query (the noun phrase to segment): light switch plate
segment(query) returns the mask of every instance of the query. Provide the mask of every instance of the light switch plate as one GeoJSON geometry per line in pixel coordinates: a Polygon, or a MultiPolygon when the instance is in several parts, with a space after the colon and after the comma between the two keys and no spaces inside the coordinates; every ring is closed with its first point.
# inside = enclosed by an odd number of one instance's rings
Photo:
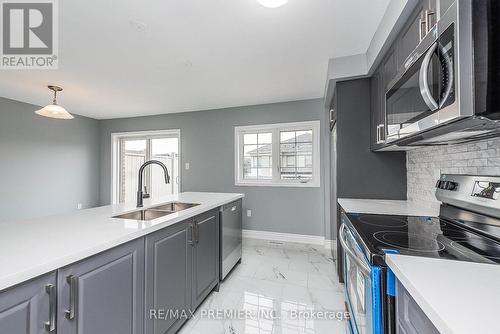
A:
{"type": "Polygon", "coordinates": [[[185,170],[189,170],[190,168],[190,163],[186,162],[188,163],[185,163],[185,170]]]}
{"type": "Polygon", "coordinates": [[[252,215],[252,210],[248,209],[247,212],[247,217],[251,217],[252,215]]]}

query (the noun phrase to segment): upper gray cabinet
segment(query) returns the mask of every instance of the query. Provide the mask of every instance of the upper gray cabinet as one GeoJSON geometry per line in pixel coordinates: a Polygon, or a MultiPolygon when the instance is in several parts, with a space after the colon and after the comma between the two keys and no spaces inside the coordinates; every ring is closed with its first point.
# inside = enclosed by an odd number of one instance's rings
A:
{"type": "Polygon", "coordinates": [[[405,63],[407,59],[410,55],[413,52],[420,42],[421,38],[423,38],[425,34],[425,28],[426,30],[424,19],[424,3],[420,2],[415,9],[412,14],[409,20],[403,27],[396,41],[396,47],[398,51],[397,62],[397,69],[401,68],[405,63]]]}
{"type": "Polygon", "coordinates": [[[58,333],[71,334],[94,334],[98,333],[115,334],[143,334],[144,306],[144,237],[79,262],[59,270],[58,275],[58,333]]]}
{"type": "Polygon", "coordinates": [[[455,0],[421,0],[417,4],[410,17],[399,32],[395,40],[387,52],[382,58],[381,62],[371,78],[371,107],[372,111],[371,118],[371,150],[377,150],[383,148],[385,144],[386,137],[385,96],[388,90],[394,82],[396,77],[404,68],[413,52],[425,36],[436,23],[441,13],[447,10],[455,0]]]}
{"type": "Polygon", "coordinates": [[[52,273],[32,280],[0,293],[0,333],[11,334],[37,334],[56,333],[56,274],[52,273]]]}
{"type": "Polygon", "coordinates": [[[380,70],[377,70],[370,79],[370,96],[371,114],[370,112],[371,120],[371,149],[375,150],[380,147],[384,143],[383,138],[384,129],[385,125],[383,105],[383,92],[382,75],[380,70]]]}
{"type": "Polygon", "coordinates": [[[216,209],[195,217],[193,220],[194,231],[193,236],[194,245],[193,250],[193,290],[192,301],[193,308],[197,308],[213,289],[218,285],[219,281],[219,209],[216,209]]]}
{"type": "Polygon", "coordinates": [[[156,334],[175,333],[187,319],[191,308],[192,274],[192,249],[194,248],[192,219],[186,221],[146,236],[146,277],[145,281],[146,291],[145,295],[146,313],[145,334],[156,334]],[[154,313],[148,314],[149,310],[176,310],[180,313],[163,318],[154,313]]]}

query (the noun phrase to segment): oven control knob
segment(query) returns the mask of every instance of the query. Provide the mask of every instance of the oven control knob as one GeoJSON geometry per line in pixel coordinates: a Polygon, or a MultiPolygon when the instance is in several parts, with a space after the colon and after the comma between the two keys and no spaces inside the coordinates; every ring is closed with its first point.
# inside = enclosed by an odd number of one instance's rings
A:
{"type": "Polygon", "coordinates": [[[458,185],[456,182],[448,181],[447,181],[445,185],[445,189],[451,191],[453,191],[457,189],[458,185]]]}

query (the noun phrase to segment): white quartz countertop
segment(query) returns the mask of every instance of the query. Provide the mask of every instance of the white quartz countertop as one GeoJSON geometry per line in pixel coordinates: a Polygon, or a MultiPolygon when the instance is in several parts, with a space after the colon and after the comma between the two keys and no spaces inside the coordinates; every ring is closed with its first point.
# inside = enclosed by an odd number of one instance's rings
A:
{"type": "Polygon", "coordinates": [[[386,255],[386,262],[396,276],[441,334],[499,333],[500,333],[500,322],[498,318],[498,313],[500,309],[500,265],[476,263],[399,255],[386,255]]]}
{"type": "Polygon", "coordinates": [[[439,205],[426,205],[404,200],[385,200],[338,198],[338,202],[347,213],[385,214],[392,215],[424,216],[439,216],[439,205]]]}
{"type": "Polygon", "coordinates": [[[115,215],[137,210],[134,203],[118,204],[83,210],[66,215],[52,216],[16,222],[0,223],[0,291],[22,282],[65,266],[163,228],[244,197],[244,194],[228,193],[217,193],[187,192],[152,200],[144,200],[144,208],[167,202],[175,201],[201,204],[197,206],[146,222],[141,221],[110,218],[115,215]]]}

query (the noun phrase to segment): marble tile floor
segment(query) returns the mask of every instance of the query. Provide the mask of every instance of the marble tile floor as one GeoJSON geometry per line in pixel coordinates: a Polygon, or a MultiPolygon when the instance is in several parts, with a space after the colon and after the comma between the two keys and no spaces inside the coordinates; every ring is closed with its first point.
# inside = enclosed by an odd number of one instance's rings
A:
{"type": "Polygon", "coordinates": [[[242,263],[235,268],[221,285],[219,292],[213,292],[198,309],[194,317],[185,324],[179,333],[184,334],[335,334],[345,334],[346,321],[342,319],[344,310],[344,301],[343,286],[338,282],[335,270],[335,264],[330,251],[318,246],[289,243],[279,243],[250,239],[244,240],[242,263]]]}

